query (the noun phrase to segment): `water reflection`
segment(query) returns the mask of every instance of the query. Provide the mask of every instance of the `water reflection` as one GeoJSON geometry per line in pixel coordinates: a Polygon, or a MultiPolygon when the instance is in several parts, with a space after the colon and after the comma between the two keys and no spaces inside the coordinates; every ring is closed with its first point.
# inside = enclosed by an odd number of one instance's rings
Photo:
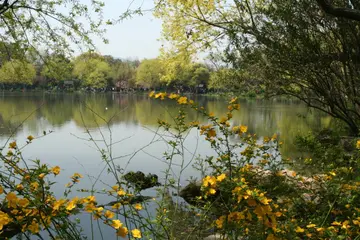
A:
{"type": "MultiPolygon", "coordinates": [[[[174,103],[169,101],[157,101],[151,100],[145,95],[99,94],[67,94],[27,93],[1,93],[0,98],[0,138],[4,139],[12,135],[16,135],[16,131],[21,131],[25,129],[32,134],[40,134],[43,130],[57,128],[60,132],[67,123],[74,122],[77,127],[82,130],[95,128],[108,125],[113,126],[120,124],[142,126],[153,128],[157,126],[158,118],[171,122],[172,116],[176,115],[178,109],[174,103]]],[[[275,133],[279,135],[284,143],[283,154],[288,155],[295,151],[293,143],[295,137],[299,132],[303,133],[329,125],[331,120],[328,116],[316,112],[311,114],[308,109],[297,101],[289,101],[281,100],[275,101],[253,100],[248,101],[242,100],[240,111],[234,113],[233,124],[243,124],[248,126],[250,132],[256,133],[260,136],[268,136],[275,133]]],[[[218,116],[226,115],[227,100],[223,98],[214,98],[197,96],[194,100],[218,116]]],[[[207,119],[190,109],[186,112],[189,120],[198,120],[205,123],[207,119]]]]}

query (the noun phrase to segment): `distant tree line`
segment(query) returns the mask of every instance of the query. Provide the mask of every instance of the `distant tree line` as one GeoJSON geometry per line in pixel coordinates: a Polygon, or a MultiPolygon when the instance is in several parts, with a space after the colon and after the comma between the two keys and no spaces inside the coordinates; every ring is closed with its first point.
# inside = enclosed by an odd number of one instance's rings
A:
{"type": "Polygon", "coordinates": [[[61,53],[56,53],[46,54],[39,58],[34,58],[31,53],[27,56],[16,52],[16,47],[7,46],[7,50],[12,49],[15,51],[10,54],[0,49],[0,87],[3,89],[29,89],[33,88],[53,90],[80,89],[95,91],[115,90],[118,91],[141,90],[163,90],[184,92],[201,93],[212,91],[220,92],[235,91],[252,91],[248,86],[251,81],[250,76],[237,70],[224,67],[217,68],[209,64],[200,63],[191,61],[185,59],[160,57],[155,59],[134,60],[114,58],[113,56],[106,55],[104,56],[94,52],[86,52],[74,58],[70,58],[61,53]]]}

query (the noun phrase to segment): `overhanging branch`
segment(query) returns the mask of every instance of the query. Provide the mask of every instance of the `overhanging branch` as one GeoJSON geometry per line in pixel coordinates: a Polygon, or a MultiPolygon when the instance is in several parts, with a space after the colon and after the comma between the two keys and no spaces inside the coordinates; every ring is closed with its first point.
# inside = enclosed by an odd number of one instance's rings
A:
{"type": "Polygon", "coordinates": [[[317,0],[318,5],[322,8],[325,13],[332,15],[336,17],[344,18],[357,21],[360,21],[360,11],[356,9],[345,8],[341,8],[335,7],[328,1],[330,0],[317,0]]]}

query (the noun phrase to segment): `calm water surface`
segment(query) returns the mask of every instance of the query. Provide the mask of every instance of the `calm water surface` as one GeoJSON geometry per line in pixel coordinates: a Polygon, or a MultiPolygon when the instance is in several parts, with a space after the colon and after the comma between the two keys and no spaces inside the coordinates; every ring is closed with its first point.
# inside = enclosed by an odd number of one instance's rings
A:
{"type": "MultiPolygon", "coordinates": [[[[101,176],[101,181],[96,185],[97,189],[108,185],[112,186],[114,182],[111,176],[107,174],[105,165],[93,143],[89,141],[90,136],[86,133],[87,128],[95,140],[105,139],[114,143],[112,149],[117,164],[128,170],[132,170],[155,173],[161,177],[166,166],[161,158],[167,147],[160,141],[147,146],[154,138],[158,119],[171,121],[171,117],[177,113],[178,109],[172,102],[153,100],[144,95],[125,95],[116,93],[100,94],[59,94],[37,93],[0,93],[0,146],[4,146],[10,140],[16,139],[19,145],[24,144],[28,135],[42,136],[44,131],[52,133],[35,140],[23,150],[26,159],[39,159],[54,166],[59,165],[62,169],[61,175],[57,177],[58,184],[55,193],[61,195],[64,184],[68,182],[70,177],[74,172],[78,172],[86,176],[78,188],[89,188],[94,180],[94,176],[101,176]],[[109,122],[110,131],[105,123],[109,122]],[[133,155],[140,148],[144,149],[133,155]]],[[[315,112],[311,112],[299,102],[287,100],[270,101],[258,100],[242,100],[240,111],[234,113],[233,123],[247,125],[249,132],[255,133],[259,136],[270,136],[276,133],[284,143],[282,150],[283,156],[291,156],[297,153],[293,144],[294,137],[300,132],[304,133],[327,126],[331,120],[328,116],[315,112]]],[[[187,155],[186,163],[192,159],[192,154],[212,155],[210,147],[196,131],[191,131],[187,140],[186,145],[189,151],[187,155]]],[[[226,114],[228,99],[204,97],[197,96],[191,98],[218,116],[226,114]]],[[[191,163],[179,180],[182,184],[186,184],[186,180],[191,176],[197,176],[197,172],[191,168],[191,163]]],[[[189,120],[206,122],[205,118],[190,109],[188,112],[189,120]]],[[[173,175],[178,176],[180,168],[175,165],[172,169],[173,175]]],[[[99,140],[99,147],[106,147],[99,140]]],[[[106,201],[99,196],[99,202],[106,201]]]]}

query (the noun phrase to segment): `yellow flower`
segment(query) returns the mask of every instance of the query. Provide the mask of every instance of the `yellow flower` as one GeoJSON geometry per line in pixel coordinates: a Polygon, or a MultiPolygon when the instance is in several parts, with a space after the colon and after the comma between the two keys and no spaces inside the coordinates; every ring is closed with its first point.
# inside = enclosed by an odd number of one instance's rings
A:
{"type": "Polygon", "coordinates": [[[3,194],[4,191],[2,186],[0,186],[0,194],[3,194]]]}
{"type": "Polygon", "coordinates": [[[210,186],[212,187],[216,186],[216,178],[213,176],[206,176],[203,180],[203,186],[206,187],[210,186]]]}
{"type": "Polygon", "coordinates": [[[302,228],[298,226],[295,231],[295,232],[299,233],[303,233],[305,230],[302,228]]]}
{"type": "Polygon", "coordinates": [[[335,222],[331,223],[331,225],[336,226],[341,226],[342,225],[341,222],[333,221],[335,222]]]}
{"type": "Polygon", "coordinates": [[[273,234],[269,234],[266,239],[267,240],[276,240],[276,238],[273,234]]]}
{"type": "Polygon", "coordinates": [[[92,203],[96,202],[96,197],[92,195],[88,196],[84,199],[85,204],[86,203],[92,203]]]}
{"type": "Polygon", "coordinates": [[[230,104],[232,104],[236,102],[238,98],[236,97],[234,98],[232,98],[229,103],[230,104]]]}
{"type": "Polygon", "coordinates": [[[75,208],[78,201],[79,201],[78,197],[76,197],[73,199],[67,204],[66,209],[66,210],[70,211],[75,208]]]}
{"type": "Polygon", "coordinates": [[[244,125],[240,125],[240,127],[239,128],[241,133],[246,133],[248,129],[248,127],[244,125]]]}
{"type": "Polygon", "coordinates": [[[121,205],[120,203],[117,203],[113,205],[112,208],[115,209],[119,209],[121,205]]]}
{"type": "Polygon", "coordinates": [[[21,184],[17,184],[19,185],[16,185],[16,189],[19,191],[23,190],[24,188],[25,187],[21,184]]]}
{"type": "Polygon", "coordinates": [[[212,137],[216,137],[216,133],[215,129],[211,128],[212,129],[209,129],[207,133],[207,137],[211,138],[212,137]]]}
{"type": "Polygon", "coordinates": [[[34,234],[38,233],[39,231],[39,226],[38,224],[34,219],[31,224],[28,226],[28,230],[29,230],[34,234]]]}
{"type": "Polygon", "coordinates": [[[155,93],[155,91],[151,91],[149,94],[149,96],[150,98],[154,97],[155,93]]]}
{"type": "Polygon", "coordinates": [[[305,227],[309,228],[315,228],[316,226],[316,224],[310,224],[305,227]]]}
{"type": "Polygon", "coordinates": [[[67,201],[65,199],[61,199],[59,200],[58,200],[54,203],[53,208],[53,210],[59,210],[59,208],[67,201]]]}
{"type": "Polygon", "coordinates": [[[9,145],[9,148],[14,149],[18,148],[17,147],[16,141],[13,142],[12,141],[9,145]]]}
{"type": "Polygon", "coordinates": [[[83,178],[83,176],[82,175],[78,173],[74,173],[72,177],[70,178],[83,178]]]}
{"type": "Polygon", "coordinates": [[[336,173],[332,171],[328,173],[331,174],[329,175],[336,176],[336,173]]]}
{"type": "Polygon", "coordinates": [[[20,199],[18,201],[18,206],[19,206],[23,208],[27,207],[29,204],[30,203],[28,199],[24,198],[20,199]]]}
{"type": "Polygon", "coordinates": [[[216,223],[217,228],[221,229],[223,227],[223,223],[225,219],[225,216],[221,216],[220,218],[215,221],[215,225],[216,223]]]}
{"type": "Polygon", "coordinates": [[[142,238],[141,233],[139,229],[133,229],[131,232],[133,237],[136,238],[141,238],[141,236],[142,238]]]}
{"type": "Polygon", "coordinates": [[[0,212],[0,232],[3,228],[3,227],[11,222],[11,220],[7,213],[5,213],[1,211],[0,212]]]}
{"type": "Polygon", "coordinates": [[[115,228],[116,229],[120,229],[118,228],[122,227],[123,224],[122,224],[120,220],[112,220],[112,222],[111,226],[115,228]]]}
{"type": "Polygon", "coordinates": [[[213,112],[211,112],[207,115],[210,117],[214,117],[215,116],[213,112]]]}
{"type": "Polygon", "coordinates": [[[6,197],[6,198],[8,202],[8,206],[14,208],[16,208],[17,197],[15,193],[13,192],[9,192],[6,197]]]}
{"type": "Polygon", "coordinates": [[[360,140],[357,140],[356,147],[358,149],[360,149],[360,140]]]}
{"type": "Polygon", "coordinates": [[[174,93],[172,93],[167,97],[170,99],[174,99],[179,97],[179,95],[174,93]]]}
{"type": "Polygon", "coordinates": [[[159,93],[155,95],[155,98],[161,98],[159,99],[164,100],[167,94],[165,93],[159,93]]]}
{"type": "Polygon", "coordinates": [[[30,135],[26,138],[30,141],[31,141],[35,138],[34,137],[30,135]]]}
{"type": "Polygon", "coordinates": [[[177,102],[179,103],[177,104],[187,104],[187,97],[180,97],[177,102]]]}
{"type": "Polygon", "coordinates": [[[126,192],[122,189],[121,189],[116,193],[120,196],[122,196],[126,195],[126,192]]]}
{"type": "Polygon", "coordinates": [[[40,173],[42,174],[39,174],[38,178],[41,179],[43,179],[45,177],[45,173],[40,173]]]}
{"type": "Polygon", "coordinates": [[[233,108],[237,110],[241,109],[240,108],[240,104],[233,104],[233,108]]]}
{"type": "Polygon", "coordinates": [[[128,235],[128,229],[126,227],[122,227],[118,229],[116,233],[118,237],[119,236],[120,236],[124,238],[128,235]]]}
{"type": "Polygon", "coordinates": [[[216,192],[216,190],[212,188],[210,188],[208,192],[210,194],[214,195],[216,192]]]}
{"type": "Polygon", "coordinates": [[[104,216],[107,218],[113,218],[115,214],[112,212],[108,210],[104,213],[104,216]]]}
{"type": "Polygon", "coordinates": [[[137,204],[133,207],[137,210],[142,210],[142,205],[139,203],[137,204]]]}
{"type": "Polygon", "coordinates": [[[56,166],[51,169],[52,172],[55,176],[59,174],[60,172],[60,167],[58,166],[56,166]]]}
{"type": "Polygon", "coordinates": [[[222,173],[224,174],[220,174],[222,175],[217,176],[216,180],[219,182],[223,181],[226,177],[226,174],[222,173]]]}

